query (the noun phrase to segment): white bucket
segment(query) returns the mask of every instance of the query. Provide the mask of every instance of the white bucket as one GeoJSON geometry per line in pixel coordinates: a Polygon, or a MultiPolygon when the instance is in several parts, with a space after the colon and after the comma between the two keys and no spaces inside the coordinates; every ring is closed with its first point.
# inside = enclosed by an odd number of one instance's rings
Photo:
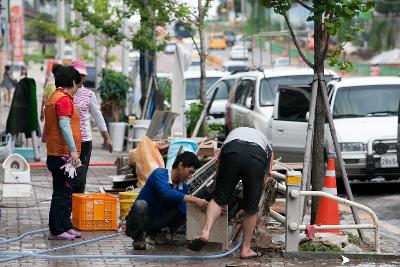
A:
{"type": "Polygon", "coordinates": [[[5,171],[4,174],[4,183],[13,184],[30,184],[31,182],[30,167],[27,161],[21,155],[17,154],[11,154],[11,155],[7,157],[5,161],[3,162],[2,166],[5,171]]]}
{"type": "Polygon", "coordinates": [[[151,122],[151,120],[137,120],[133,122],[133,127],[134,139],[138,139],[139,140],[143,138],[146,134],[151,122]]]}
{"type": "Polygon", "coordinates": [[[126,123],[124,122],[110,122],[109,125],[109,131],[111,140],[113,144],[113,150],[119,152],[123,151],[124,140],[125,138],[125,133],[126,123]]]}

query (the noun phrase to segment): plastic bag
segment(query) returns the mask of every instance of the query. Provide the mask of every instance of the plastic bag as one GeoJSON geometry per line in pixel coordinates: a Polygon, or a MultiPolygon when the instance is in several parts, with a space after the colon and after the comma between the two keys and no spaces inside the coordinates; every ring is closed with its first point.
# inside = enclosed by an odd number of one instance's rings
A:
{"type": "Polygon", "coordinates": [[[182,152],[186,152],[187,151],[195,153],[195,152],[198,148],[198,146],[196,142],[191,139],[174,139],[170,142],[169,151],[168,149],[167,169],[171,169],[174,162],[176,158],[178,152],[181,146],[183,147],[182,152]]]}
{"type": "Polygon", "coordinates": [[[157,168],[164,168],[165,164],[162,156],[158,149],[157,145],[150,139],[148,137],[144,137],[137,146],[136,151],[136,171],[138,179],[137,185],[139,188],[143,187],[151,173],[157,168]]]}

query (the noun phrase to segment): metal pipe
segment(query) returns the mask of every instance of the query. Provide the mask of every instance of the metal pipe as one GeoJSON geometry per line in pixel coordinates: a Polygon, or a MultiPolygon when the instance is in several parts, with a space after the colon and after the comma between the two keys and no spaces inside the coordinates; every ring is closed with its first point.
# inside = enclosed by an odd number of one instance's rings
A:
{"type": "Polygon", "coordinates": [[[280,181],[284,181],[286,180],[286,176],[276,171],[272,171],[271,174],[272,177],[280,181]]]}
{"type": "MultiPolygon", "coordinates": [[[[319,191],[299,191],[295,190],[291,192],[291,197],[295,198],[299,196],[320,196],[328,198],[336,201],[342,204],[348,205],[351,207],[355,207],[365,211],[366,212],[371,216],[374,222],[375,228],[375,244],[376,250],[379,254],[380,252],[379,227],[379,222],[378,218],[374,212],[370,208],[356,202],[342,198],[336,196],[325,192],[319,191]]],[[[358,224],[353,227],[355,227],[361,224],[358,224]]],[[[353,228],[356,229],[363,229],[361,228],[353,228]]]]}
{"type": "Polygon", "coordinates": [[[278,183],[278,191],[282,193],[286,193],[287,191],[287,189],[285,185],[278,183]]]}
{"type": "MultiPolygon", "coordinates": [[[[348,229],[375,229],[375,225],[371,224],[362,224],[356,225],[354,224],[350,225],[344,224],[346,225],[315,225],[315,230],[330,230],[337,229],[341,230],[348,229]]],[[[299,225],[298,229],[302,231],[305,231],[306,229],[306,225],[299,225]]]]}
{"type": "Polygon", "coordinates": [[[277,221],[282,224],[285,224],[286,218],[280,214],[271,209],[270,210],[270,217],[276,220],[277,221]]]}

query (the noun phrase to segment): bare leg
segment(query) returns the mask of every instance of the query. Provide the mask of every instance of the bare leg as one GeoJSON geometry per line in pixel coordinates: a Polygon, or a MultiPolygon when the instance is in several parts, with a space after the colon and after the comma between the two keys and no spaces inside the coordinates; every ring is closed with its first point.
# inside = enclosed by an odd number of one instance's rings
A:
{"type": "Polygon", "coordinates": [[[252,256],[257,254],[250,248],[250,247],[252,239],[256,225],[257,221],[257,214],[251,215],[246,214],[246,215],[242,223],[243,237],[243,244],[240,252],[240,256],[243,257],[247,257],[252,256]]]}
{"type": "Polygon", "coordinates": [[[7,88],[6,91],[6,104],[9,105],[11,104],[11,89],[7,88]]]}
{"type": "Polygon", "coordinates": [[[221,214],[222,210],[222,207],[219,205],[213,200],[212,199],[208,206],[206,214],[205,224],[202,231],[200,238],[207,241],[209,239],[209,235],[210,231],[216,220],[221,214]]]}

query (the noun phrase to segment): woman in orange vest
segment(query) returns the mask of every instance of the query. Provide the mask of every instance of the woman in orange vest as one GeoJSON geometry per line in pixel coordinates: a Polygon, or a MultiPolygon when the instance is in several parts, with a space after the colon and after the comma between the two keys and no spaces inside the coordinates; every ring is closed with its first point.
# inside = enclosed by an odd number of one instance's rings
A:
{"type": "Polygon", "coordinates": [[[82,85],[81,76],[72,66],[61,66],[55,74],[55,79],[56,91],[50,96],[45,105],[45,123],[48,136],[47,145],[47,166],[53,177],[53,192],[49,215],[49,227],[50,231],[49,240],[71,240],[81,237],[80,233],[74,230],[70,219],[72,208],[72,192],[73,180],[62,168],[66,161],[77,167],[81,164],[79,159],[81,140],[79,116],[73,105],[73,96],[82,85]]]}

